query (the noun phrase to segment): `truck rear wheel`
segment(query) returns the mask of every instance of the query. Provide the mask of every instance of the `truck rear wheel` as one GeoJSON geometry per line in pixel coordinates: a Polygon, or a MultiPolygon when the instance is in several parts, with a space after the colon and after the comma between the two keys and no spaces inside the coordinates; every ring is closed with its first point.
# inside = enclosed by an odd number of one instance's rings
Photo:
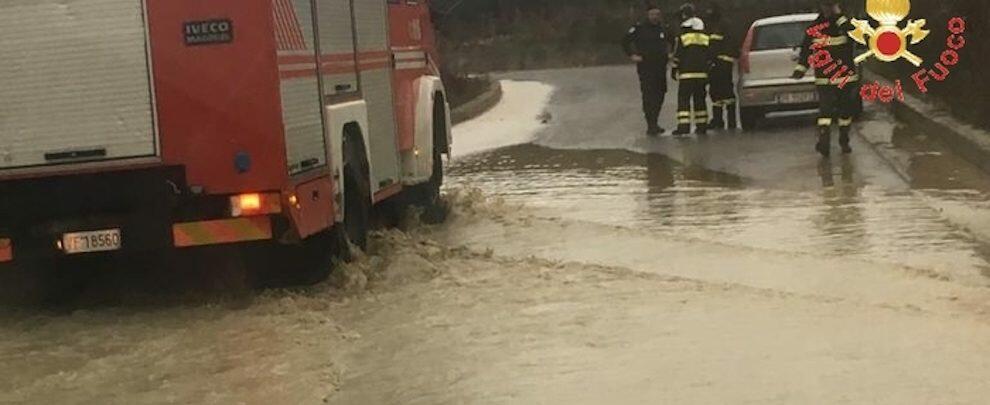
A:
{"type": "Polygon", "coordinates": [[[271,246],[271,249],[260,250],[262,256],[247,260],[253,264],[262,266],[266,275],[264,285],[270,287],[278,287],[316,284],[325,280],[333,270],[333,260],[335,256],[343,260],[351,260],[349,243],[363,250],[367,250],[371,210],[370,173],[359,134],[349,133],[345,135],[342,147],[344,164],[343,171],[344,193],[343,205],[344,215],[343,223],[307,238],[297,244],[285,246],[271,246]]]}
{"type": "Polygon", "coordinates": [[[281,287],[314,285],[325,280],[333,269],[333,256],[340,253],[336,245],[337,235],[329,230],[311,236],[297,244],[289,245],[277,245],[273,244],[266,249],[248,248],[246,259],[248,266],[258,268],[263,276],[259,287],[281,287]]]}

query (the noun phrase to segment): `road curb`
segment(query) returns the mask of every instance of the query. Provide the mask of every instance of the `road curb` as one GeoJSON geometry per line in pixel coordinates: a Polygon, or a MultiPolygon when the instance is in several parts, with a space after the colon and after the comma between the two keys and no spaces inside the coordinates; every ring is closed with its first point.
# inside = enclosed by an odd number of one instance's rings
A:
{"type": "Polygon", "coordinates": [[[451,111],[451,120],[454,125],[464,122],[479,116],[492,108],[500,102],[503,94],[501,82],[497,80],[493,80],[486,91],[477,97],[465,103],[451,111]]]}
{"type": "MultiPolygon", "coordinates": [[[[895,100],[889,104],[889,109],[896,118],[918,129],[927,135],[939,139],[954,152],[985,172],[990,173],[990,132],[984,131],[962,122],[944,110],[935,107],[914,95],[904,94],[905,101],[895,100]]],[[[890,81],[883,78],[879,74],[872,73],[870,80],[875,80],[885,85],[891,85],[890,81]]]]}
{"type": "Polygon", "coordinates": [[[893,146],[892,139],[896,124],[896,120],[889,108],[873,107],[867,107],[863,113],[867,120],[861,120],[856,125],[857,129],[854,133],[863,144],[867,145],[880,160],[885,164],[899,177],[906,183],[910,184],[912,180],[909,170],[910,166],[910,155],[898,155],[897,148],[893,146]]]}

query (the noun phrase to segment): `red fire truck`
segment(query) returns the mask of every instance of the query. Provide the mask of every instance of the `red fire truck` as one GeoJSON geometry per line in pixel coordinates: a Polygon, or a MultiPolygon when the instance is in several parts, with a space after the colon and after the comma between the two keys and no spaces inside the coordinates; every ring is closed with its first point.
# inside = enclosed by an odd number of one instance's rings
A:
{"type": "Polygon", "coordinates": [[[0,271],[44,258],[112,255],[127,252],[171,252],[208,246],[269,242],[284,245],[306,245],[333,231],[345,235],[356,245],[365,246],[372,207],[398,197],[412,195],[427,203],[437,198],[443,174],[442,157],[450,148],[449,109],[440,77],[430,11],[426,0],[3,0],[0,9],[0,271]]]}

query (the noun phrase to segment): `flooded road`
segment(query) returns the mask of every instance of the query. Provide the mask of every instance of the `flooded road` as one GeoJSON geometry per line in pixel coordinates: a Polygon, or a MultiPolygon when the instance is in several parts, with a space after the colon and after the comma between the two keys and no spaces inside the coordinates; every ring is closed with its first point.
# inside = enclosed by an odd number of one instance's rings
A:
{"type": "MultiPolygon", "coordinates": [[[[336,398],[341,403],[535,403],[566,404],[631,403],[888,404],[979,403],[990,391],[987,347],[990,293],[987,289],[987,176],[921,134],[898,125],[881,111],[875,110],[858,126],[857,154],[823,161],[814,153],[808,115],[778,119],[751,133],[723,132],[686,140],[643,137],[632,74],[621,67],[508,74],[510,90],[534,80],[554,87],[548,106],[528,113],[543,124],[525,143],[515,134],[505,147],[484,151],[471,147],[452,162],[450,189],[479,191],[489,201],[483,208],[466,210],[449,225],[425,233],[442,244],[463,245],[499,262],[496,266],[456,265],[454,282],[415,296],[428,304],[411,308],[387,306],[372,311],[379,319],[359,325],[374,330],[383,322],[396,325],[389,345],[370,344],[352,357],[357,369],[336,398]]],[[[494,126],[481,134],[487,140],[500,135],[494,126]]],[[[665,122],[673,122],[673,105],[667,105],[665,122]]]]}
{"type": "MultiPolygon", "coordinates": [[[[987,246],[963,228],[987,229],[990,222],[957,224],[944,211],[954,206],[974,207],[968,214],[985,209],[990,185],[984,174],[943,150],[934,151],[910,129],[893,125],[890,117],[878,111],[860,125],[861,132],[871,132],[871,137],[859,139],[859,154],[827,160],[818,159],[809,145],[813,138],[807,116],[773,119],[756,132],[716,132],[705,138],[679,141],[666,136],[655,140],[643,137],[639,112],[629,94],[628,74],[614,68],[529,73],[558,89],[543,114],[553,117],[532,139],[530,144],[473,154],[456,161],[451,169],[454,185],[478,187],[495,196],[542,211],[544,215],[648,230],[659,234],[764,249],[882,261],[932,270],[973,285],[987,285],[987,246]],[[867,144],[881,136],[889,142],[880,147],[898,148],[906,162],[903,177],[867,144]]],[[[668,102],[662,121],[673,122],[676,106],[668,102]]]]}
{"type": "MultiPolygon", "coordinates": [[[[778,118],[756,132],[715,132],[703,139],[646,138],[642,133],[634,71],[626,66],[507,74],[504,102],[485,115],[455,128],[455,149],[446,188],[453,212],[447,224],[432,226],[410,221],[400,229],[377,232],[367,256],[338,268],[331,281],[309,288],[263,291],[245,298],[208,298],[149,305],[82,308],[55,313],[44,310],[0,311],[0,403],[217,404],[751,404],[982,404],[990,393],[990,248],[990,179],[922,134],[900,126],[877,110],[857,125],[856,154],[822,161],[814,154],[808,117],[778,118]]],[[[663,120],[673,123],[673,106],[667,103],[663,120]]]]}
{"type": "MultiPolygon", "coordinates": [[[[458,185],[479,187],[509,202],[537,209],[542,215],[633,228],[687,240],[698,240],[770,250],[884,261],[933,270],[967,283],[986,286],[984,246],[948,222],[922,198],[910,190],[882,188],[864,181],[854,158],[821,163],[816,172],[802,174],[822,183],[817,189],[766,188],[743,176],[706,168],[703,162],[680,162],[660,154],[644,154],[615,150],[556,150],[534,145],[521,145],[473,156],[458,162],[451,171],[458,185]]],[[[698,154],[714,145],[683,145],[686,154],[698,154]]],[[[954,200],[967,197],[945,193],[942,198],[954,200]]]]}

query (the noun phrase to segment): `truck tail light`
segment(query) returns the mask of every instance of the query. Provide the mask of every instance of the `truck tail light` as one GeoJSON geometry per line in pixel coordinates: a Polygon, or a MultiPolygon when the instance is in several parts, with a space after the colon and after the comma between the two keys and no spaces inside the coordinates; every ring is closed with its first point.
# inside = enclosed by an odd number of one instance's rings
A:
{"type": "Polygon", "coordinates": [[[741,49],[739,63],[739,67],[740,73],[745,74],[750,73],[750,54],[752,49],[756,27],[752,26],[749,30],[746,37],[741,49]]]}
{"type": "Polygon", "coordinates": [[[13,249],[12,244],[10,239],[0,238],[0,263],[4,262],[8,262],[13,260],[13,249]]]}
{"type": "Polygon", "coordinates": [[[230,198],[230,208],[232,217],[241,217],[274,214],[282,213],[282,207],[280,195],[276,193],[248,193],[232,196],[230,198]]]}

